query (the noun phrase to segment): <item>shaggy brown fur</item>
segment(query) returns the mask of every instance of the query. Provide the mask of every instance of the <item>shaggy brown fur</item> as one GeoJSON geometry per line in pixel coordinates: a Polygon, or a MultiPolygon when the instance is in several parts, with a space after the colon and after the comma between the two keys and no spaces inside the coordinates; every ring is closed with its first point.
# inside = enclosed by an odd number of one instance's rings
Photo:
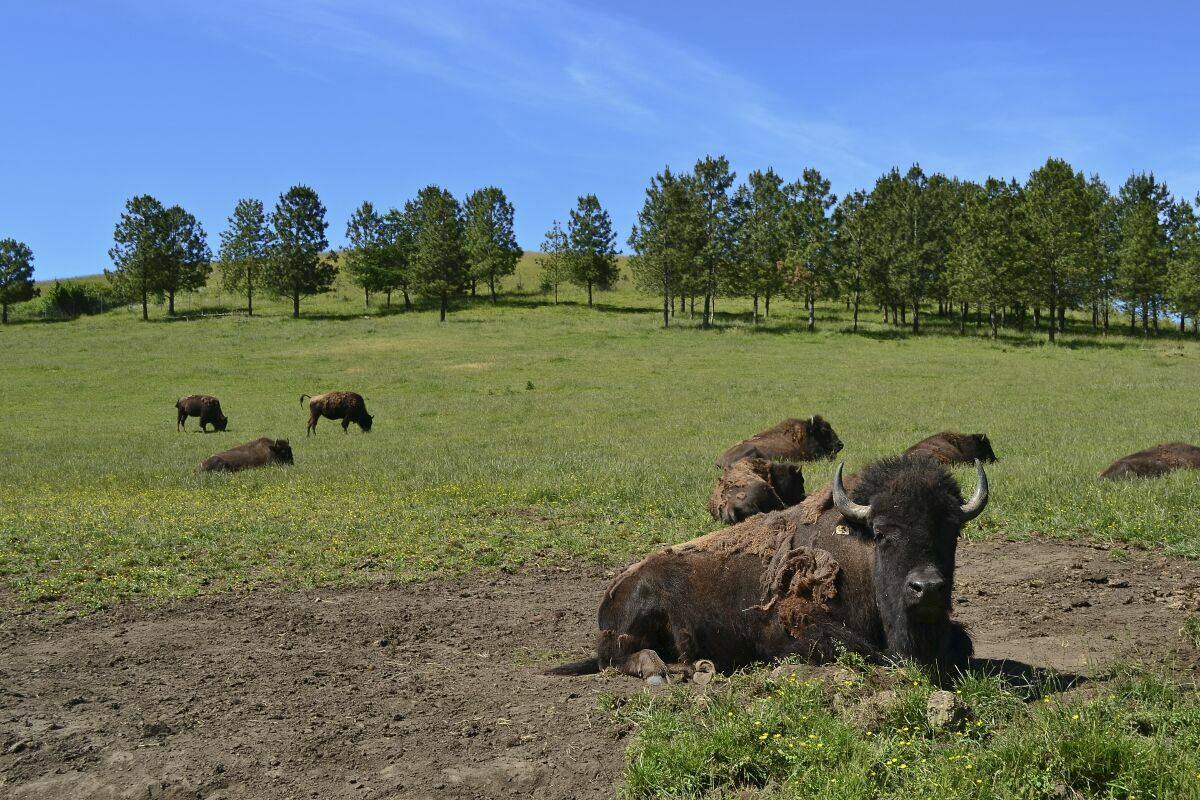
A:
{"type": "Polygon", "coordinates": [[[207,459],[198,467],[198,471],[214,471],[235,472],[243,469],[266,466],[273,463],[286,464],[293,464],[293,455],[288,441],[283,439],[275,440],[263,437],[214,455],[207,459]]]}
{"type": "MultiPolygon", "coordinates": [[[[367,413],[363,397],[355,392],[338,391],[321,394],[310,398],[309,406],[310,416],[307,425],[307,434],[315,433],[315,428],[321,416],[334,420],[341,419],[343,431],[347,432],[349,424],[354,421],[364,433],[372,429],[373,417],[367,413]]],[[[301,396],[300,401],[302,405],[305,398],[310,396],[306,394],[301,396]]]]}
{"type": "Polygon", "coordinates": [[[1177,469],[1200,469],[1200,447],[1178,442],[1157,445],[1124,457],[1116,461],[1103,471],[1099,477],[1105,479],[1128,478],[1158,476],[1177,469]]]}
{"type": "Polygon", "coordinates": [[[218,431],[226,430],[228,418],[222,413],[219,400],[214,397],[206,395],[191,395],[178,399],[175,405],[177,412],[177,430],[184,429],[186,420],[189,416],[199,417],[201,430],[207,432],[207,425],[212,425],[218,431]]]}
{"type": "Polygon", "coordinates": [[[803,474],[798,464],[773,463],[764,459],[748,458],[739,460],[725,468],[708,501],[708,512],[718,521],[732,524],[739,522],[755,514],[777,510],[794,505],[804,499],[804,483],[803,474]]]}
{"type": "Polygon", "coordinates": [[[977,459],[985,463],[992,463],[997,460],[987,435],[982,433],[966,434],[949,431],[944,431],[926,438],[906,450],[903,455],[907,456],[921,454],[929,456],[944,464],[973,464],[977,459]]]}
{"type": "Polygon", "coordinates": [[[717,465],[723,468],[743,458],[757,458],[782,461],[806,461],[832,457],[844,447],[830,425],[819,414],[808,419],[788,419],[767,430],[743,440],[727,450],[717,461],[717,465]]]}

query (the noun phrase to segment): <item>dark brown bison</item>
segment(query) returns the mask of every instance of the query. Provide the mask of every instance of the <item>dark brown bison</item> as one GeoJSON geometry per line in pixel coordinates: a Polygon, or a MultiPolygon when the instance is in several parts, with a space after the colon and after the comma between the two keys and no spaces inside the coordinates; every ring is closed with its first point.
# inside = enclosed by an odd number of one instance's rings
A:
{"type": "Polygon", "coordinates": [[[372,427],[373,417],[367,413],[363,397],[355,392],[330,392],[310,397],[307,393],[300,396],[302,406],[305,398],[310,398],[309,406],[310,416],[307,425],[307,434],[313,434],[318,421],[321,416],[334,420],[341,419],[344,433],[348,431],[348,425],[352,422],[357,423],[363,432],[369,432],[372,427]]]}
{"type": "Polygon", "coordinates": [[[987,435],[982,433],[968,434],[945,431],[931,436],[919,442],[906,450],[903,455],[907,456],[919,454],[927,455],[944,464],[972,464],[977,460],[987,463],[998,461],[987,435]]]}
{"type": "Polygon", "coordinates": [[[1178,442],[1158,445],[1124,457],[1116,461],[1103,471],[1099,477],[1106,479],[1158,476],[1177,469],[1200,469],[1200,447],[1178,442]]]}
{"type": "Polygon", "coordinates": [[[788,419],[767,430],[745,439],[728,449],[718,460],[717,465],[723,468],[743,458],[755,458],[784,461],[806,461],[832,457],[843,448],[843,444],[827,421],[818,414],[807,420],[788,419]]]}
{"type": "Polygon", "coordinates": [[[783,509],[795,505],[804,499],[804,482],[801,467],[796,464],[747,458],[738,460],[725,468],[708,501],[708,511],[719,522],[736,523],[756,514],[783,509]]]}
{"type": "Polygon", "coordinates": [[[551,669],[550,674],[587,674],[608,667],[657,681],[666,680],[672,663],[684,672],[699,659],[711,660],[722,673],[795,653],[819,663],[835,657],[839,645],[875,661],[904,657],[932,668],[943,680],[966,665],[974,649],[965,628],[950,619],[956,548],[962,526],[983,512],[989,496],[983,465],[977,464],[978,486],[965,504],[956,481],[945,467],[931,460],[893,457],[866,467],[848,495],[839,464],[832,483],[793,508],[760,516],[649,556],[627,568],[610,585],[600,605],[596,657],[551,669]]]}
{"type": "Polygon", "coordinates": [[[186,420],[190,416],[198,417],[202,431],[207,432],[207,425],[212,425],[218,431],[225,431],[228,423],[228,418],[222,413],[219,400],[214,397],[206,395],[191,395],[178,399],[175,405],[178,413],[177,420],[177,430],[184,429],[186,420]]]}
{"type": "Polygon", "coordinates": [[[243,469],[266,466],[270,464],[293,464],[293,454],[288,441],[283,439],[274,440],[263,437],[211,456],[199,466],[198,471],[216,471],[235,472],[243,469]]]}

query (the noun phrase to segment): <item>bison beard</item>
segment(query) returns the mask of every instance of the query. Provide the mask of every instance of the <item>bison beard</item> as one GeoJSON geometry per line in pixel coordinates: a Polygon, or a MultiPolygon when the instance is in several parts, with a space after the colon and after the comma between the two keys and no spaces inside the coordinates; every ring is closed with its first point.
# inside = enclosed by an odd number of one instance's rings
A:
{"type": "Polygon", "coordinates": [[[987,482],[982,466],[977,464],[979,486],[965,505],[953,477],[933,460],[891,458],[866,468],[848,496],[842,486],[840,465],[833,484],[792,509],[765,515],[654,554],[630,566],[614,580],[600,605],[596,657],[549,670],[554,675],[587,674],[610,666],[634,676],[666,678],[672,667],[686,673],[697,659],[709,659],[723,672],[797,653],[817,663],[832,660],[841,646],[875,661],[904,657],[931,668],[944,680],[966,665],[973,648],[964,628],[950,619],[955,547],[962,525],[982,512],[987,500],[987,482]]]}

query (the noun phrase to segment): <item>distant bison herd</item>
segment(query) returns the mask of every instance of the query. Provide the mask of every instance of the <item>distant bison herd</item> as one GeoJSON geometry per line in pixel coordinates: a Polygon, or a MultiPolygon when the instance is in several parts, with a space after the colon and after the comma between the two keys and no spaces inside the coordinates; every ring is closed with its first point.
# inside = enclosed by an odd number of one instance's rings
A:
{"type": "MultiPolygon", "coordinates": [[[[196,471],[207,472],[232,472],[275,464],[294,464],[293,453],[288,440],[263,437],[212,455],[200,464],[196,471]]],[[[314,434],[319,417],[342,420],[343,431],[347,433],[350,422],[356,423],[364,433],[372,429],[373,417],[367,411],[363,397],[355,392],[338,391],[312,396],[305,394],[299,398],[302,405],[305,398],[310,398],[307,435],[314,434]]],[[[208,395],[190,395],[177,400],[177,430],[184,430],[187,417],[194,416],[199,418],[201,430],[206,433],[209,424],[218,432],[227,431],[228,419],[222,412],[219,399],[208,395]]]]}

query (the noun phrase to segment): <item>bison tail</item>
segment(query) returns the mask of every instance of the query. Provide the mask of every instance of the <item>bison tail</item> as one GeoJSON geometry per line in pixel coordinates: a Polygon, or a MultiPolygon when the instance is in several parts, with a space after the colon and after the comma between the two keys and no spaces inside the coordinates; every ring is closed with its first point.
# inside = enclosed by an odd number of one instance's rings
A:
{"type": "Polygon", "coordinates": [[[545,670],[543,674],[547,675],[564,676],[572,676],[596,674],[600,672],[600,666],[597,658],[591,658],[565,664],[545,670]]]}
{"type": "Polygon", "coordinates": [[[303,406],[305,398],[307,398],[311,399],[311,396],[307,394],[302,394],[300,397],[300,404],[303,406]]]}

